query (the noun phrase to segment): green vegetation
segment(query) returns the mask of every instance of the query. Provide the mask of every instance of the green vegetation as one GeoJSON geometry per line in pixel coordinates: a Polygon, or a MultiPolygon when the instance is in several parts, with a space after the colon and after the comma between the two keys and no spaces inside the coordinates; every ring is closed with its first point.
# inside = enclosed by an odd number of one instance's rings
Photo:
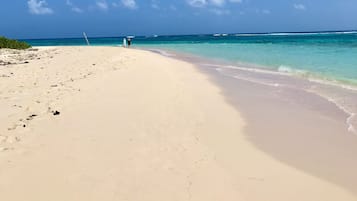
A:
{"type": "Polygon", "coordinates": [[[24,42],[22,42],[15,40],[8,39],[4,37],[1,37],[0,35],[0,50],[1,48],[18,49],[27,49],[31,47],[28,43],[24,42]]]}

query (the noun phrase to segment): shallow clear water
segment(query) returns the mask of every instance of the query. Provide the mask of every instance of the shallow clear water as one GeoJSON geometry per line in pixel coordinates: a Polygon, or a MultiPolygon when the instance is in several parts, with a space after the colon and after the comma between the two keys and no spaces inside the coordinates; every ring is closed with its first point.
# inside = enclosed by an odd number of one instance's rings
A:
{"type": "MultiPolygon", "coordinates": [[[[202,35],[174,36],[142,37],[136,37],[133,42],[135,46],[149,48],[155,48],[194,54],[205,57],[225,60],[234,64],[245,64],[249,67],[256,67],[291,73],[310,78],[311,77],[325,80],[341,82],[345,84],[357,85],[357,32],[335,32],[331,33],[304,33],[286,34],[282,33],[278,34],[231,34],[226,36],[202,35]]],[[[24,40],[35,46],[80,45],[85,45],[84,39],[80,38],[78,39],[54,39],[24,40]]],[[[122,38],[91,38],[90,40],[92,45],[121,45],[122,38]]]]}

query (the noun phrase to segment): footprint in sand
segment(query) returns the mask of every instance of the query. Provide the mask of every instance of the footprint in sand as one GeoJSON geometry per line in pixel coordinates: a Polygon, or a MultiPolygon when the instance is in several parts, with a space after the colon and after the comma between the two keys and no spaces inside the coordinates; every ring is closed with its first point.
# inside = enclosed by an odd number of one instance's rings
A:
{"type": "Polygon", "coordinates": [[[6,147],[0,147],[0,152],[4,152],[10,149],[6,147]]]}
{"type": "Polygon", "coordinates": [[[15,130],[19,125],[18,124],[15,124],[11,127],[7,129],[10,131],[15,130]]]}
{"type": "Polygon", "coordinates": [[[39,115],[33,114],[26,118],[27,121],[30,121],[34,119],[34,117],[37,117],[39,115]]]}
{"type": "Polygon", "coordinates": [[[15,105],[17,104],[13,105],[13,107],[22,108],[22,106],[20,105],[15,105]]]}
{"type": "Polygon", "coordinates": [[[16,128],[21,127],[25,128],[26,126],[25,121],[24,123],[23,119],[20,119],[19,122],[21,123],[17,123],[13,124],[13,126],[8,128],[8,131],[12,131],[18,129],[16,128]]]}

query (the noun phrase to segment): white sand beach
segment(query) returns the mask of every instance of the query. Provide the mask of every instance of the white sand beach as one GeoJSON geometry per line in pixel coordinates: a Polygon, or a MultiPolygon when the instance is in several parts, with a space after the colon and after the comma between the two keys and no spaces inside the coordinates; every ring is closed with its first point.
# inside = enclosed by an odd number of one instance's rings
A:
{"type": "Polygon", "coordinates": [[[199,71],[192,64],[166,57],[147,51],[114,47],[51,47],[41,48],[37,51],[15,52],[0,49],[0,200],[7,201],[169,201],[177,200],[182,201],[239,201],[357,201],[357,194],[346,189],[341,186],[276,159],[255,146],[249,139],[245,130],[248,123],[237,109],[226,100],[220,88],[211,81],[207,75],[199,71]]]}

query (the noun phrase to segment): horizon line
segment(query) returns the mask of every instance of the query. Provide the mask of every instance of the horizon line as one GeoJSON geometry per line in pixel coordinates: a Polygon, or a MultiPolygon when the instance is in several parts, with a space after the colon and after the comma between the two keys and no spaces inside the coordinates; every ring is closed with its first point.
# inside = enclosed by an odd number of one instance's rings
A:
{"type": "MultiPolygon", "coordinates": [[[[289,34],[318,33],[331,33],[352,32],[357,32],[357,29],[353,30],[330,30],[310,31],[289,31],[259,32],[244,32],[226,33],[222,32],[222,33],[217,32],[213,33],[202,33],[182,34],[170,34],[158,35],[154,34],[146,35],[139,35],[135,36],[139,38],[144,37],[159,36],[163,37],[178,36],[192,36],[203,35],[224,34],[232,35],[243,34],[261,35],[266,34],[289,34]]],[[[39,38],[18,38],[15,40],[44,40],[65,39],[79,39],[84,38],[79,36],[77,37],[67,37],[39,38]]],[[[121,35],[119,36],[96,36],[92,37],[88,36],[89,39],[104,38],[122,38],[134,35],[121,35]]]]}

